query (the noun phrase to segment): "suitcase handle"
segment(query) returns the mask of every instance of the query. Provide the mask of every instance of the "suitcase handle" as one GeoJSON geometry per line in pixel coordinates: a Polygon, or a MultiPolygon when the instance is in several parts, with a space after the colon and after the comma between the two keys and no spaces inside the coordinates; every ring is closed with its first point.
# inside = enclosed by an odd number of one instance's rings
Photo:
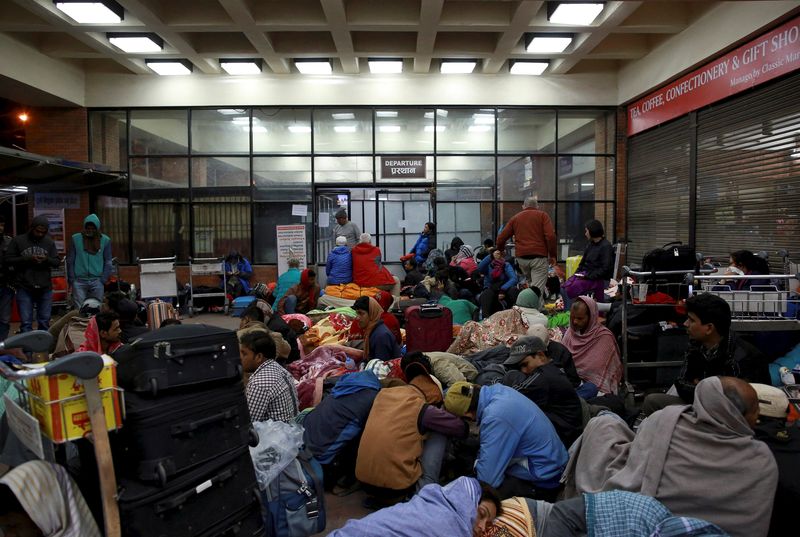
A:
{"type": "Polygon", "coordinates": [[[154,352],[155,358],[165,358],[173,360],[182,366],[184,362],[183,357],[189,356],[195,354],[202,354],[206,353],[215,354],[214,359],[218,358],[215,353],[226,351],[228,346],[221,344],[209,345],[202,347],[193,347],[189,349],[175,349],[174,351],[170,342],[160,342],[154,346],[154,352]]]}
{"type": "Polygon", "coordinates": [[[202,427],[221,421],[225,421],[233,419],[238,416],[238,410],[234,407],[219,413],[197,420],[176,424],[171,427],[171,432],[172,436],[177,436],[192,433],[202,427]]]}
{"type": "Polygon", "coordinates": [[[236,472],[236,467],[232,465],[215,476],[193,488],[169,498],[155,504],[154,508],[155,514],[161,514],[167,511],[179,508],[191,498],[200,494],[213,486],[232,478],[236,472]]]}

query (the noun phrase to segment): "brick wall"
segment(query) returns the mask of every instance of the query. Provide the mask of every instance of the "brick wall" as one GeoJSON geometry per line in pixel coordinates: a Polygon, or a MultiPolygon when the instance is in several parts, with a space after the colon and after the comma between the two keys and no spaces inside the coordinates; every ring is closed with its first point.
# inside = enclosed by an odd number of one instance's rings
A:
{"type": "MultiPolygon", "coordinates": [[[[272,282],[277,280],[277,266],[253,266],[253,267],[254,274],[251,281],[256,282],[272,282]]],[[[123,280],[135,284],[137,288],[141,288],[141,283],[139,277],[139,270],[138,266],[120,266],[120,272],[123,280]]],[[[176,269],[176,276],[179,286],[189,282],[189,273],[188,266],[178,266],[176,269]]],[[[194,277],[194,285],[209,285],[214,286],[219,284],[219,278],[212,276],[194,277]]]]}

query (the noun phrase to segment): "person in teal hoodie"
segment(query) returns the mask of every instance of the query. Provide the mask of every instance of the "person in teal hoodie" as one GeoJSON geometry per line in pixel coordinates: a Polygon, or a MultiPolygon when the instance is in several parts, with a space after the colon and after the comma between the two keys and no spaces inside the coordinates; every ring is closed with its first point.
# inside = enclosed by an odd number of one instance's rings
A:
{"type": "Polygon", "coordinates": [[[288,259],[288,270],[282,274],[279,275],[276,287],[273,293],[274,299],[273,305],[277,305],[288,289],[300,283],[301,275],[301,271],[299,268],[299,260],[295,258],[288,259]]]}
{"type": "Polygon", "coordinates": [[[102,302],[104,293],[104,287],[111,275],[112,269],[112,256],[111,239],[106,235],[100,232],[101,226],[99,218],[94,214],[90,214],[84,219],[82,231],[72,235],[67,257],[67,277],[75,308],[79,309],[86,298],[95,298],[102,302]]]}

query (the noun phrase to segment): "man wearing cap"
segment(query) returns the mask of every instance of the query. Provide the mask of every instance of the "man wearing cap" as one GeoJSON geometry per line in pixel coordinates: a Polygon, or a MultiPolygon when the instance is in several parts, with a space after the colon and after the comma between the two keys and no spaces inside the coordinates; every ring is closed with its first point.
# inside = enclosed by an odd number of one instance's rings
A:
{"type": "Polygon", "coordinates": [[[475,467],[477,478],[497,488],[502,498],[521,496],[554,502],[560,487],[559,480],[569,457],[552,424],[537,405],[515,390],[501,384],[481,386],[465,382],[457,382],[449,389],[445,399],[445,408],[454,414],[477,422],[480,428],[480,447],[475,467]]]}
{"type": "Polygon", "coordinates": [[[335,217],[337,224],[334,228],[334,237],[344,236],[346,240],[346,244],[348,248],[352,248],[358,243],[361,233],[358,227],[353,222],[349,221],[347,212],[343,207],[335,213],[335,217]]]}
{"type": "Polygon", "coordinates": [[[753,383],[750,385],[755,389],[759,405],[759,417],[754,429],[756,439],[766,443],[775,458],[778,468],[778,484],[771,518],[769,535],[782,535],[787,529],[796,526],[794,511],[800,503],[800,431],[796,423],[788,426],[786,422],[789,408],[789,399],[783,390],[769,385],[753,383]]]}
{"type": "Polygon", "coordinates": [[[560,439],[568,446],[579,436],[582,426],[582,409],[579,397],[564,372],[553,363],[547,353],[547,346],[539,337],[533,336],[521,337],[511,348],[508,359],[502,364],[510,369],[502,379],[502,383],[513,388],[527,397],[539,407],[552,423],[560,439]]]}

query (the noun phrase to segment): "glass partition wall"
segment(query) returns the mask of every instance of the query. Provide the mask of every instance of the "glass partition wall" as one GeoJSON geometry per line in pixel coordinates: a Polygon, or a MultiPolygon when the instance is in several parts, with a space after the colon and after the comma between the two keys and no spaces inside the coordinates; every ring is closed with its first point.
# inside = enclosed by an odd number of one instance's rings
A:
{"type": "Polygon", "coordinates": [[[323,264],[331,243],[334,211],[345,204],[361,229],[374,234],[389,263],[412,246],[426,219],[437,223],[436,246],[445,250],[456,235],[473,247],[496,235],[507,220],[522,209],[523,198],[534,195],[555,222],[560,244],[559,258],[582,252],[584,246],[583,227],[587,220],[600,219],[612,241],[615,216],[615,109],[494,107],[330,107],[296,108],[274,107],[89,110],[91,160],[128,174],[128,192],[100,192],[92,198],[93,208],[115,234],[118,259],[127,264],[138,258],[174,255],[183,263],[191,256],[223,255],[235,249],[259,264],[277,263],[275,225],[305,224],[309,261],[323,264]],[[391,162],[416,163],[396,176],[390,174],[391,162]]]}

